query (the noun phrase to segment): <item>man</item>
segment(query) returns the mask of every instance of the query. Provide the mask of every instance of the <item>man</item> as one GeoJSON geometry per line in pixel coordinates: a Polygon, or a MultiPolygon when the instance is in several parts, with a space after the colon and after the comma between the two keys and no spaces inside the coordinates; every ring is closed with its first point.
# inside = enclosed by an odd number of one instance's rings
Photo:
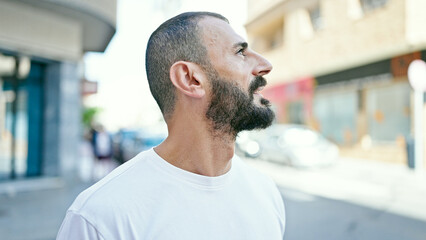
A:
{"type": "Polygon", "coordinates": [[[247,47],[247,43],[233,31],[225,17],[214,13],[202,12],[189,12],[177,16],[165,22],[152,34],[148,44],[146,56],[146,70],[151,91],[161,110],[168,127],[169,135],[165,141],[155,148],[141,153],[115,170],[99,182],[79,195],[68,211],[60,230],[57,239],[205,239],[257,239],[282,239],[285,225],[283,203],[277,188],[271,180],[245,165],[234,153],[235,138],[240,131],[268,127],[275,116],[268,106],[269,102],[258,93],[267,84],[263,76],[273,69],[269,62],[247,47]]]}

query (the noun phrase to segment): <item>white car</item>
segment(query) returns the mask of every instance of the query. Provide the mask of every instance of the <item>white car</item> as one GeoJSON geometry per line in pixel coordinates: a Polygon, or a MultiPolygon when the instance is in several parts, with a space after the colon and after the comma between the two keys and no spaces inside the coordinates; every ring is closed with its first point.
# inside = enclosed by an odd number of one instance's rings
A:
{"type": "Polygon", "coordinates": [[[258,158],[265,160],[281,163],[292,166],[301,168],[323,166],[331,165],[336,162],[339,156],[339,150],[337,146],[315,131],[305,126],[301,125],[275,124],[264,130],[244,132],[240,133],[236,143],[237,153],[242,154],[247,157],[258,158]]]}

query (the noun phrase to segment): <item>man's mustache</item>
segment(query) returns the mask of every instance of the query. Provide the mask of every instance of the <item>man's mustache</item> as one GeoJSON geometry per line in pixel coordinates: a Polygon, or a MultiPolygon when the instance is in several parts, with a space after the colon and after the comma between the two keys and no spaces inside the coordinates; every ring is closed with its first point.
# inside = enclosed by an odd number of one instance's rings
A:
{"type": "Polygon", "coordinates": [[[249,90],[250,94],[253,95],[256,90],[260,87],[266,86],[267,85],[267,81],[261,76],[256,76],[252,82],[250,83],[249,90]]]}

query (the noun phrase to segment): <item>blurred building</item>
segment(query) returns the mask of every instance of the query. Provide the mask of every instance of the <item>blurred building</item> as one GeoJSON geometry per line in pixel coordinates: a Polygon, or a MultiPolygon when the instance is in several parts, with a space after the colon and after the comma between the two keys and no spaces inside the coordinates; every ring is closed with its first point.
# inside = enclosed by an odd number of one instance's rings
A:
{"type": "Polygon", "coordinates": [[[248,19],[246,26],[249,41],[253,49],[259,52],[272,62],[274,69],[268,76],[269,87],[263,92],[275,105],[279,122],[287,122],[307,124],[317,129],[330,139],[342,146],[342,153],[355,157],[369,158],[402,163],[407,161],[404,139],[413,133],[413,92],[407,80],[407,69],[410,62],[415,59],[426,59],[426,32],[422,24],[426,22],[426,1],[422,0],[248,0],[248,19]]]}
{"type": "Polygon", "coordinates": [[[82,58],[84,53],[88,51],[101,52],[105,50],[115,32],[116,24],[116,0],[37,0],[0,0],[0,180],[5,180],[39,176],[65,176],[74,171],[79,158],[79,143],[81,135],[81,82],[83,78],[82,58]]]}

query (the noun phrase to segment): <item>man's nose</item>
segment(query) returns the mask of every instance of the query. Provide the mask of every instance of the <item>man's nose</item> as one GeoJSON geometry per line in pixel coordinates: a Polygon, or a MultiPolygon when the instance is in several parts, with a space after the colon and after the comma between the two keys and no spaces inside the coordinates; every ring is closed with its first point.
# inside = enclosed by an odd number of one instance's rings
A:
{"type": "Polygon", "coordinates": [[[272,69],[273,68],[271,63],[269,61],[259,54],[255,52],[252,53],[254,53],[253,55],[255,59],[255,66],[252,73],[255,76],[262,76],[268,74],[272,69]]]}

